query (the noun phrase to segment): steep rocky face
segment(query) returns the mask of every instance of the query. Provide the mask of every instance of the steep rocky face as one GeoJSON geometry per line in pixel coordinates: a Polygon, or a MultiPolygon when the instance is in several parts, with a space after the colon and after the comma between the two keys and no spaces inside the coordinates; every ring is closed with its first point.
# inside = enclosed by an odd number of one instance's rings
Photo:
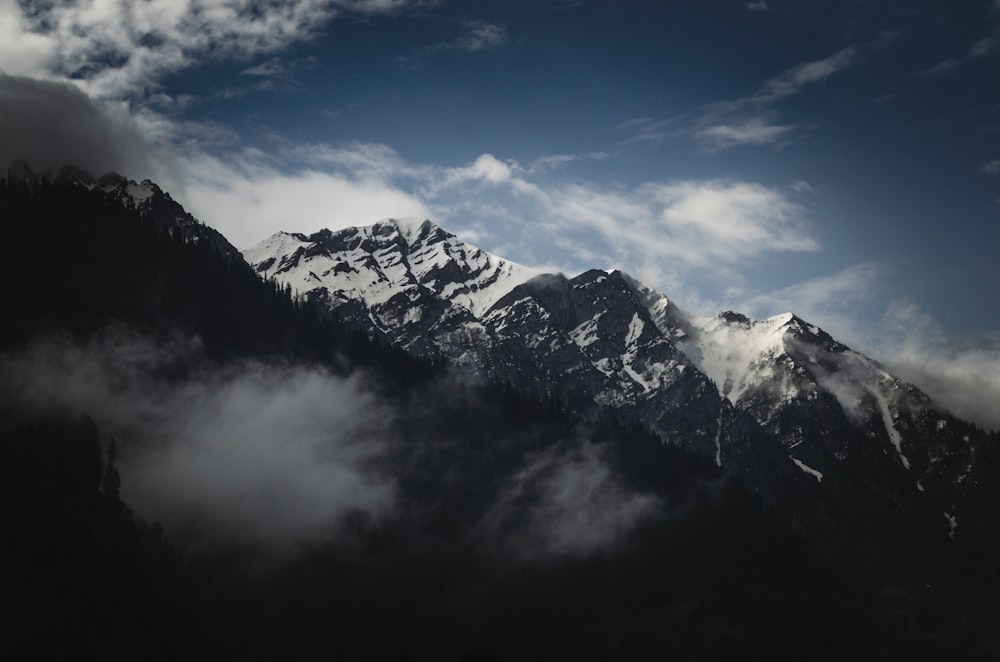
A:
{"type": "Polygon", "coordinates": [[[571,278],[560,274],[540,274],[474,248],[429,222],[384,221],[375,225],[307,236],[281,233],[244,253],[261,275],[290,284],[301,296],[324,303],[338,317],[362,331],[377,334],[419,356],[442,358],[589,417],[605,412],[654,430],[666,441],[689,447],[714,458],[795,518],[834,525],[832,511],[850,512],[854,524],[875,530],[914,511],[942,535],[955,535],[966,495],[977,483],[975,448],[983,440],[974,427],[938,410],[918,389],[895,378],[875,362],[837,342],[824,331],[789,313],[757,322],[730,310],[710,319],[688,315],[661,294],[620,272],[590,271],[571,278]]]}
{"type": "MultiPolygon", "coordinates": [[[[323,231],[310,235],[280,233],[243,253],[263,278],[275,278],[292,286],[298,293],[335,311],[341,319],[364,331],[384,337],[417,355],[463,360],[463,352],[478,348],[489,340],[479,317],[500,297],[538,272],[493,256],[468,245],[429,222],[389,221],[362,228],[351,228],[337,232],[323,231]]],[[[464,360],[472,362],[478,359],[475,352],[464,360]]]]}
{"type": "Polygon", "coordinates": [[[806,472],[827,483],[848,477],[892,502],[912,507],[930,493],[940,510],[940,524],[953,536],[959,521],[957,513],[976,480],[974,465],[977,430],[940,409],[919,389],[893,376],[873,360],[840,344],[821,329],[789,313],[756,323],[730,312],[716,317],[702,321],[686,345],[691,353],[701,357],[699,364],[714,379],[724,397],[749,414],[770,434],[788,449],[790,458],[806,472]]]}

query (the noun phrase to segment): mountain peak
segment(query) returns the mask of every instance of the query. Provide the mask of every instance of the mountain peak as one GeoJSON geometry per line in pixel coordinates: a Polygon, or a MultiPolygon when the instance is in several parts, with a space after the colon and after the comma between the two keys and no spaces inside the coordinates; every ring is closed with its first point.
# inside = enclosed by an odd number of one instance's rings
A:
{"type": "Polygon", "coordinates": [[[412,218],[390,219],[365,226],[320,231],[309,235],[280,233],[244,251],[245,258],[265,277],[279,277],[305,296],[331,301],[335,307],[351,301],[382,305],[402,293],[411,302],[427,295],[444,298],[450,306],[460,308],[479,318],[498,300],[517,285],[536,275],[538,271],[507,261],[469,244],[429,221],[412,218]]]}
{"type": "Polygon", "coordinates": [[[717,315],[716,317],[730,324],[739,324],[748,326],[751,324],[751,320],[745,315],[729,310],[725,310],[717,315]]]}
{"type": "Polygon", "coordinates": [[[391,225],[406,239],[408,243],[411,243],[419,237],[438,232],[444,232],[441,228],[430,221],[426,219],[421,219],[414,217],[404,217],[402,218],[387,218],[375,224],[376,226],[385,225],[391,225]]]}

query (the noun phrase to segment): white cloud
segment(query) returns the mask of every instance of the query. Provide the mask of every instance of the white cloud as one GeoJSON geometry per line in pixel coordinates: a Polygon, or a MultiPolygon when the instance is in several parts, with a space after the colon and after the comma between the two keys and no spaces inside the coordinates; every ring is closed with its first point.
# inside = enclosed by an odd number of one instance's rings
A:
{"type": "Polygon", "coordinates": [[[701,141],[709,144],[715,149],[726,149],[742,145],[750,145],[759,146],[772,144],[779,141],[796,129],[795,125],[774,125],[759,117],[755,117],[738,124],[723,124],[707,127],[696,132],[694,136],[701,141]]]}
{"type": "MultiPolygon", "coordinates": [[[[465,166],[447,167],[411,163],[385,145],[357,143],[339,146],[317,145],[288,148],[274,158],[248,150],[220,158],[197,156],[184,160],[188,181],[182,200],[196,216],[226,234],[238,246],[250,245],[280,230],[304,232],[371,223],[386,217],[427,217],[461,236],[474,238],[483,248],[532,266],[557,264],[570,271],[596,267],[620,267],[658,287],[682,287],[681,269],[723,280],[765,253],[818,251],[820,246],[810,233],[804,209],[792,199],[797,185],[793,184],[785,191],[739,180],[651,182],[631,188],[610,187],[584,181],[549,182],[547,167],[528,167],[484,153],[465,166]]],[[[560,156],[557,161],[564,164],[570,157],[560,156]]]]}
{"type": "Polygon", "coordinates": [[[247,76],[266,77],[282,76],[288,74],[288,68],[282,61],[276,58],[271,58],[252,67],[247,68],[241,71],[241,75],[247,76]]]}
{"type": "Polygon", "coordinates": [[[496,49],[505,44],[508,38],[506,27],[483,21],[472,21],[466,24],[467,33],[453,43],[454,48],[471,52],[476,52],[496,49]]]}
{"type": "Polygon", "coordinates": [[[468,182],[479,181],[494,184],[499,184],[511,181],[513,176],[511,166],[499,160],[491,154],[482,154],[474,162],[467,166],[456,168],[446,169],[443,185],[448,186],[468,182]]]}
{"type": "Polygon", "coordinates": [[[681,117],[662,118],[646,117],[631,119],[616,126],[616,130],[629,132],[633,134],[625,143],[632,143],[646,142],[650,143],[662,141],[678,131],[675,129],[669,129],[670,126],[675,124],[681,117]]]}
{"type": "Polygon", "coordinates": [[[807,62],[794,67],[783,75],[769,81],[765,87],[772,95],[785,96],[798,92],[799,88],[807,84],[821,81],[857,63],[857,48],[849,46],[826,58],[819,60],[807,62]]]}
{"type": "Polygon", "coordinates": [[[799,64],[768,80],[755,92],[733,100],[714,103],[704,107],[691,135],[697,140],[709,143],[713,149],[721,150],[742,145],[765,146],[789,138],[796,129],[796,125],[772,123],[766,118],[774,114],[773,106],[779,101],[797,94],[805,87],[825,80],[837,73],[855,65],[859,59],[859,48],[848,46],[828,57],[799,64]]]}
{"type": "Polygon", "coordinates": [[[860,309],[863,305],[870,303],[875,296],[875,285],[886,273],[886,267],[875,263],[864,263],[850,266],[834,274],[819,277],[745,299],[733,307],[759,319],[785,312],[792,312],[812,323],[817,324],[840,341],[862,350],[873,347],[877,342],[870,329],[859,325],[860,309]]]}
{"type": "Polygon", "coordinates": [[[393,12],[435,4],[418,0],[229,0],[121,0],[115,3],[80,0],[45,4],[0,0],[0,60],[6,73],[42,78],[73,79],[88,93],[98,99],[142,98],[155,89],[162,77],[210,59],[244,58],[276,52],[294,43],[314,37],[325,23],[344,11],[369,14],[393,12]]]}
{"type": "Polygon", "coordinates": [[[567,154],[555,154],[538,158],[531,162],[526,168],[529,173],[559,168],[579,160],[579,156],[567,154]]]}
{"type": "Polygon", "coordinates": [[[473,53],[496,50],[506,44],[508,40],[507,26],[480,20],[471,20],[464,23],[464,32],[459,36],[451,40],[418,48],[407,54],[397,56],[396,61],[403,65],[411,67],[419,67],[422,59],[434,53],[453,51],[462,51],[473,53]]]}
{"type": "Polygon", "coordinates": [[[951,74],[957,71],[962,65],[961,61],[956,58],[949,58],[925,69],[914,72],[909,75],[920,78],[929,78],[943,76],[951,74]]]}
{"type": "Polygon", "coordinates": [[[252,363],[213,368],[203,358],[198,340],[177,338],[171,343],[155,342],[122,329],[111,328],[80,345],[59,337],[41,341],[21,353],[0,355],[0,390],[8,403],[16,403],[20,410],[88,412],[104,431],[122,441],[120,460],[126,499],[145,516],[163,522],[173,538],[183,544],[240,544],[285,556],[338,535],[344,517],[361,511],[376,516],[393,508],[395,481],[370,468],[372,459],[385,455],[394,438],[390,430],[394,414],[358,378],[338,376],[314,367],[252,363]],[[177,380],[156,377],[174,372],[178,365],[196,367],[177,380]]]}
{"type": "Polygon", "coordinates": [[[752,12],[767,12],[771,9],[767,3],[762,0],[757,0],[759,1],[750,2],[746,4],[747,11],[752,12]]]}
{"type": "Polygon", "coordinates": [[[421,200],[381,177],[362,171],[356,174],[310,168],[293,172],[280,172],[266,164],[258,154],[247,153],[240,156],[230,156],[225,161],[204,155],[188,159],[185,163],[188,178],[183,197],[188,210],[220,231],[236,246],[242,248],[253,244],[280,230],[310,232],[324,228],[337,229],[349,226],[369,224],[387,217],[430,217],[430,210],[421,200]]]}
{"type": "Polygon", "coordinates": [[[477,527],[490,542],[499,536],[503,553],[526,559],[553,556],[581,556],[607,550],[623,539],[643,520],[662,513],[664,504],[656,495],[632,491],[621,483],[603,456],[606,448],[585,442],[580,447],[572,449],[552,448],[529,459],[525,467],[508,480],[499,499],[477,527]]]}
{"type": "Polygon", "coordinates": [[[995,404],[1000,401],[1000,336],[987,336],[961,341],[950,338],[939,323],[912,301],[896,300],[889,303],[880,322],[865,322],[866,316],[862,309],[878,303],[877,284],[886,275],[886,267],[871,262],[851,266],[837,273],[811,280],[747,299],[735,307],[758,319],[786,311],[793,312],[808,321],[820,326],[838,340],[884,363],[893,374],[917,386],[954,415],[991,429],[1000,429],[1000,411],[995,404]]]}
{"type": "Polygon", "coordinates": [[[754,93],[732,101],[713,104],[708,107],[709,112],[725,113],[734,112],[748,108],[766,106],[782,99],[799,93],[803,87],[822,81],[856,64],[859,57],[858,49],[853,46],[848,46],[828,57],[799,64],[768,80],[754,93]]]}
{"type": "Polygon", "coordinates": [[[911,301],[893,302],[886,312],[886,326],[893,340],[882,349],[881,358],[901,377],[915,384],[954,414],[990,429],[1000,430],[1000,409],[996,406],[1000,399],[1000,336],[983,336],[972,340],[958,341],[947,337],[940,324],[911,301]]]}
{"type": "Polygon", "coordinates": [[[973,59],[979,59],[988,56],[1000,46],[1000,40],[996,37],[987,37],[976,41],[968,48],[967,56],[973,59]]]}
{"type": "Polygon", "coordinates": [[[623,263],[641,264],[667,260],[700,268],[723,267],[743,263],[768,251],[815,251],[820,247],[808,234],[803,223],[804,210],[779,191],[756,184],[738,181],[709,180],[666,183],[648,183],[631,190],[609,192],[582,185],[574,185],[538,193],[552,218],[555,231],[593,230],[602,238],[613,256],[623,263]]]}

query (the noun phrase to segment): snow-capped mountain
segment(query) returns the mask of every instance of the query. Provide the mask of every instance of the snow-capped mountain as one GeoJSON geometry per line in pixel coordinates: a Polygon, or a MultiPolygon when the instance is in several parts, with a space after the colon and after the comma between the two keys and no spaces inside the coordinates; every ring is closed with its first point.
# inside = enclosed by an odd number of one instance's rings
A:
{"type": "Polygon", "coordinates": [[[708,319],[686,313],[661,294],[621,272],[594,270],[573,277],[540,273],[488,254],[429,222],[388,220],[369,226],[309,235],[280,233],[243,253],[263,277],[276,279],[309,300],[320,302],[351,327],[381,336],[418,356],[442,358],[590,417],[603,412],[649,427],[665,440],[699,450],[739,476],[794,518],[853,502],[858,506],[860,526],[882,527],[899,512],[933,512],[942,535],[957,535],[965,496],[978,479],[975,452],[981,432],[941,410],[919,390],[886,372],[878,363],[844,346],[818,327],[788,313],[756,322],[730,310],[708,319]]]}
{"type": "Polygon", "coordinates": [[[338,316],[369,333],[381,334],[416,355],[461,358],[465,349],[475,349],[488,336],[480,319],[504,294],[539,273],[470,246],[429,222],[394,221],[336,232],[322,231],[310,236],[280,233],[244,252],[244,257],[266,278],[275,278],[308,298],[338,311],[338,316]]]}

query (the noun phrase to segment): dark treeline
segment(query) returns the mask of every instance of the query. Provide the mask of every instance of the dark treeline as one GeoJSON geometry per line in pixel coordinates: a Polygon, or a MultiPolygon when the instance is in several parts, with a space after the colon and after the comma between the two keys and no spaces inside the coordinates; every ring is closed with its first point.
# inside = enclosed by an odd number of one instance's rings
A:
{"type": "MultiPolygon", "coordinates": [[[[363,366],[394,413],[387,450],[370,470],[393,480],[397,501],[390,513],[376,517],[359,510],[290,558],[270,562],[253,549],[225,548],[190,557],[173,549],[160,528],[133,513],[120,497],[114,443],[80,412],[28,413],[0,402],[0,495],[4,508],[2,612],[15,615],[2,623],[0,656],[34,650],[33,659],[292,660],[452,660],[879,659],[976,659],[991,616],[989,591],[974,594],[914,583],[914,575],[890,566],[860,567],[828,559],[712,462],[615,421],[580,423],[552,402],[539,402],[507,388],[469,384],[363,337],[352,335],[241,263],[176,233],[162,232],[100,192],[71,185],[0,180],[0,275],[5,288],[0,350],[16,353],[48,333],[84,340],[114,324],[124,324],[155,340],[180,334],[202,338],[202,360],[223,365],[241,358],[319,364],[344,375],[363,366]]],[[[926,548],[913,555],[933,560],[939,552],[926,548]]],[[[995,486],[982,491],[983,504],[995,497],[995,486]]]]}
{"type": "Polygon", "coordinates": [[[289,290],[273,282],[263,282],[244,261],[225,257],[212,244],[157,225],[98,188],[88,190],[71,182],[0,177],[0,210],[3,258],[0,269],[7,323],[0,327],[0,349],[18,349],[47,332],[57,331],[83,337],[121,321],[143,333],[164,338],[179,334],[197,335],[210,359],[289,357],[339,368],[341,358],[348,355],[353,364],[369,365],[376,361],[382,369],[409,375],[433,371],[430,365],[410,359],[405,353],[348,331],[315,307],[294,302],[289,290]]]}

